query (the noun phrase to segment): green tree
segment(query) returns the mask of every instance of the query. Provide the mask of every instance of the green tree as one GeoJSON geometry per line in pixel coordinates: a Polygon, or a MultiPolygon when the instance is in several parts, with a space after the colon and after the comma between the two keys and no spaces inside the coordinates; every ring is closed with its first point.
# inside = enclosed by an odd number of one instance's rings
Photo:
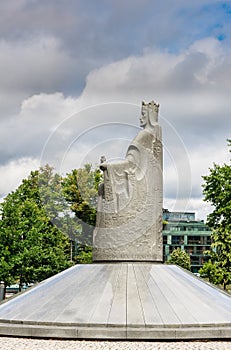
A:
{"type": "MultiPolygon", "coordinates": [[[[18,211],[16,207],[12,214],[8,224],[3,220],[0,220],[0,280],[4,282],[4,286],[6,291],[6,286],[14,282],[17,274],[14,269],[14,266],[17,258],[19,233],[16,231],[18,230],[12,229],[12,225],[16,225],[14,224],[17,223],[17,213],[18,211]]],[[[11,206],[11,199],[9,199],[9,202],[5,203],[6,211],[10,210],[11,206]]]]}
{"type": "Polygon", "coordinates": [[[53,220],[58,217],[59,209],[57,207],[57,202],[53,201],[52,216],[50,211],[50,218],[40,195],[41,185],[39,185],[39,175],[44,175],[48,168],[38,171],[31,172],[28,178],[23,180],[22,184],[13,192],[8,195],[1,204],[0,237],[0,279],[4,282],[5,286],[15,281],[19,281],[20,287],[24,283],[38,282],[55,274],[70,266],[71,266],[69,255],[70,246],[68,237],[61,232],[54,224],[53,220]]]}
{"type": "Polygon", "coordinates": [[[84,264],[88,264],[92,263],[92,247],[81,245],[80,245],[75,259],[77,263],[84,264]]]}
{"type": "Polygon", "coordinates": [[[75,251],[76,247],[76,243],[81,235],[82,229],[81,223],[79,219],[75,216],[70,207],[70,205],[66,200],[63,188],[63,181],[66,181],[58,174],[53,172],[53,168],[47,165],[39,170],[39,175],[38,180],[39,190],[39,194],[42,205],[52,223],[64,234],[69,237],[70,241],[70,250],[71,260],[75,258],[76,253],[75,251]]]}
{"type": "Polygon", "coordinates": [[[211,250],[206,252],[210,256],[210,260],[203,265],[199,272],[202,277],[208,278],[210,282],[216,285],[219,284],[223,285],[223,289],[226,290],[227,286],[231,283],[231,234],[230,230],[231,226],[224,227],[221,225],[220,227],[216,228],[213,232],[211,236],[212,240],[211,250]]]}
{"type": "MultiPolygon", "coordinates": [[[[209,168],[210,174],[202,177],[205,183],[202,185],[203,189],[204,199],[205,201],[210,202],[213,207],[212,213],[208,215],[207,219],[207,223],[211,228],[215,229],[219,227],[226,227],[227,225],[231,225],[231,168],[230,164],[225,164],[221,166],[214,163],[213,168],[209,168]]],[[[229,139],[229,146],[231,146],[231,142],[229,139]]]]}
{"type": "Polygon", "coordinates": [[[185,251],[178,247],[177,249],[174,249],[170,255],[170,258],[167,263],[170,264],[175,264],[181,267],[190,271],[191,267],[190,262],[190,258],[189,254],[185,251]]]}
{"type": "MultiPolygon", "coordinates": [[[[211,203],[213,208],[212,214],[208,214],[207,223],[213,231],[212,236],[212,248],[209,252],[210,257],[210,261],[204,265],[200,273],[209,278],[210,281],[216,284],[223,284],[224,290],[231,282],[231,167],[229,164],[219,165],[214,163],[213,168],[209,168],[210,174],[203,177],[204,182],[203,186],[204,200],[211,203]],[[213,267],[210,267],[212,263],[213,267]]],[[[231,145],[231,141],[227,140],[230,147],[231,145]]]]}
{"type": "Polygon", "coordinates": [[[92,237],[95,224],[96,220],[96,213],[98,186],[101,181],[101,175],[99,169],[93,170],[91,164],[86,164],[84,168],[78,169],[74,169],[71,173],[67,174],[63,181],[63,189],[65,197],[67,201],[70,205],[71,210],[73,211],[81,224],[82,228],[81,234],[79,237],[79,242],[80,250],[83,251],[86,246],[86,253],[89,253],[92,246],[92,237]]]}
{"type": "Polygon", "coordinates": [[[222,283],[222,269],[217,265],[216,261],[213,262],[210,258],[209,261],[206,262],[199,271],[200,276],[203,278],[207,278],[209,281],[209,282],[214,284],[217,285],[222,283]]]}

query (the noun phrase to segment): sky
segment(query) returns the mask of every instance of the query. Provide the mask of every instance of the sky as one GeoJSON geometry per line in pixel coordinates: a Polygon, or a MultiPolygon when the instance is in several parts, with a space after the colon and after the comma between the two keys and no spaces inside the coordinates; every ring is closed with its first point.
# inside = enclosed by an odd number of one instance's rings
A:
{"type": "Polygon", "coordinates": [[[207,175],[214,162],[222,165],[230,161],[227,143],[231,130],[231,106],[230,102],[231,80],[231,1],[199,0],[190,1],[186,0],[97,0],[9,0],[0,2],[1,21],[0,26],[0,125],[0,199],[13,191],[30,172],[48,163],[62,175],[89,162],[96,166],[102,154],[109,160],[124,158],[129,143],[139,130],[139,118],[141,102],[154,100],[160,103],[159,120],[163,130],[164,164],[164,207],[170,210],[193,211],[198,219],[205,219],[211,208],[203,199],[202,188],[202,176],[207,175]]]}

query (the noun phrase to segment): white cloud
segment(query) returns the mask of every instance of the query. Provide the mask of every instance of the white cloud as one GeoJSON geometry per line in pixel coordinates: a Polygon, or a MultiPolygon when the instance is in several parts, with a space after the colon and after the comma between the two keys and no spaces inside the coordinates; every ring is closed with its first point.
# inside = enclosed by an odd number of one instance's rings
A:
{"type": "Polygon", "coordinates": [[[192,46],[178,54],[163,53],[158,50],[146,51],[143,56],[137,57],[133,56],[106,66],[92,72],[88,75],[86,87],[81,97],[82,104],[91,104],[112,101],[124,101],[138,103],[142,99],[155,99],[161,104],[160,113],[176,127],[186,143],[189,140],[192,147],[192,135],[206,136],[207,133],[211,133],[209,138],[214,138],[217,132],[221,137],[225,129],[223,123],[229,124],[230,116],[230,99],[229,95],[230,87],[229,73],[230,69],[231,52],[223,47],[217,40],[210,38],[195,42],[192,46]],[[227,80],[223,83],[225,76],[227,80]]]}
{"type": "Polygon", "coordinates": [[[3,146],[0,151],[2,160],[8,158],[12,158],[26,156],[31,156],[38,157],[41,153],[44,145],[50,135],[57,126],[57,125],[75,112],[77,107],[76,99],[69,97],[66,98],[62,93],[56,93],[54,94],[41,94],[32,96],[23,101],[21,107],[19,114],[9,120],[3,122],[0,132],[0,139],[3,146]]]}
{"type": "MultiPolygon", "coordinates": [[[[6,131],[1,130],[1,142],[9,147],[2,150],[4,159],[28,157],[39,158],[43,149],[42,162],[51,161],[63,169],[79,164],[78,159],[96,159],[96,164],[104,148],[109,156],[116,157],[116,150],[119,156],[124,156],[124,145],[115,146],[118,140],[132,139],[132,133],[121,125],[127,123],[134,127],[138,126],[139,108],[140,101],[154,99],[161,103],[160,120],[163,126],[163,137],[165,149],[170,158],[165,164],[166,204],[175,206],[176,198],[178,207],[187,205],[191,208],[199,208],[199,214],[204,218],[201,189],[201,178],[213,161],[227,160],[226,138],[230,137],[230,82],[227,78],[230,70],[230,52],[222,47],[216,40],[208,38],[197,42],[178,54],[172,54],[155,50],[146,50],[142,56],[133,56],[93,71],[88,75],[85,89],[80,97],[65,96],[61,93],[41,93],[28,97],[22,102],[20,112],[10,121],[5,121],[6,131]],[[101,125],[116,122],[120,124],[121,129],[107,130],[101,125]],[[110,147],[108,140],[114,140],[110,147]],[[189,193],[192,186],[192,194],[189,193]]],[[[49,41],[36,47],[39,52],[53,52],[55,56],[60,51],[56,41],[49,41]]],[[[63,62],[69,62],[60,54],[55,70],[60,68],[63,62]]],[[[5,173],[9,173],[15,165],[17,170],[17,163],[11,163],[11,168],[6,165],[5,173]]],[[[41,81],[38,71],[32,80],[41,81]]],[[[48,73],[48,68],[44,71],[53,76],[55,71],[48,73]]],[[[18,77],[22,77],[22,73],[18,72],[18,77]]],[[[62,74],[56,79],[61,79],[62,74]]],[[[16,182],[12,178],[12,184],[16,182]]],[[[52,65],[48,62],[48,67],[52,65]]]]}
{"type": "Polygon", "coordinates": [[[20,122],[24,123],[27,122],[34,122],[39,121],[41,128],[49,128],[75,113],[78,107],[77,99],[73,98],[69,96],[65,97],[63,93],[57,92],[58,93],[49,94],[41,93],[30,97],[24,100],[21,105],[21,109],[18,117],[20,122]]]}
{"type": "Polygon", "coordinates": [[[131,102],[136,101],[141,92],[145,95],[150,96],[151,90],[158,95],[158,90],[162,90],[164,83],[169,75],[170,71],[183,59],[181,55],[177,56],[165,53],[161,53],[160,51],[150,52],[149,50],[141,56],[132,56],[120,61],[118,61],[93,71],[88,75],[86,87],[82,95],[85,102],[88,98],[95,99],[101,102],[111,100],[118,100],[131,102]]]}
{"type": "Polygon", "coordinates": [[[74,83],[75,73],[77,69],[78,65],[77,59],[69,56],[62,48],[58,39],[54,37],[39,36],[33,37],[26,40],[10,41],[0,40],[0,69],[1,83],[0,90],[1,112],[0,119],[8,118],[8,116],[18,112],[21,101],[31,95],[42,91],[48,93],[63,89],[68,84],[74,83]]]}
{"type": "Polygon", "coordinates": [[[19,186],[21,182],[24,178],[28,177],[31,171],[39,168],[39,159],[28,157],[24,157],[26,158],[20,158],[14,161],[11,161],[4,165],[0,166],[1,179],[0,186],[0,197],[2,197],[6,196],[9,192],[13,191],[19,186]]]}
{"type": "Polygon", "coordinates": [[[66,52],[62,51],[59,41],[53,37],[32,37],[30,40],[13,42],[1,40],[0,43],[0,63],[1,85],[1,89],[9,89],[12,91],[19,88],[28,90],[28,88],[39,89],[39,91],[59,85],[60,87],[64,84],[66,80],[71,78],[71,70],[73,70],[77,61],[68,56],[66,52]]]}

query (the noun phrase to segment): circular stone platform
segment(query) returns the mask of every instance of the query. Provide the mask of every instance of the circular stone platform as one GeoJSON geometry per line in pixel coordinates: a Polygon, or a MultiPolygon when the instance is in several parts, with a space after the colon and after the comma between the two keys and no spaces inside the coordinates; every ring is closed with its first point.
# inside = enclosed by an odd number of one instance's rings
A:
{"type": "Polygon", "coordinates": [[[77,265],[44,281],[33,288],[0,305],[0,335],[7,335],[37,337],[46,337],[88,339],[182,339],[231,338],[231,297],[177,266],[148,263],[104,263],[106,264],[77,265]]]}

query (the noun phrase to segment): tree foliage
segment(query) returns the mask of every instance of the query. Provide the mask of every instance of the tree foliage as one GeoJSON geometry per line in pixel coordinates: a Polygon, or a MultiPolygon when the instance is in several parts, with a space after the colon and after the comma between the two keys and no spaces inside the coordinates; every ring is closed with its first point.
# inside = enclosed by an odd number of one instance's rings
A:
{"type": "MultiPolygon", "coordinates": [[[[54,200],[52,208],[48,211],[41,198],[40,194],[41,184],[38,183],[42,178],[44,182],[44,187],[48,188],[47,183],[49,179],[48,174],[52,171],[48,166],[37,171],[33,171],[28,178],[23,180],[22,184],[14,191],[9,194],[1,204],[0,237],[0,280],[4,281],[5,286],[13,282],[18,281],[21,287],[23,283],[38,282],[50,276],[63,270],[71,265],[69,254],[70,246],[68,237],[63,234],[54,224],[54,220],[59,216],[58,201],[54,200]]],[[[49,193],[50,197],[54,194],[49,193]]],[[[48,204],[51,205],[51,200],[48,204]]]]}
{"type": "Polygon", "coordinates": [[[74,169],[71,173],[67,174],[63,181],[63,189],[65,197],[67,201],[70,205],[71,210],[75,213],[75,217],[79,219],[82,226],[81,240],[81,244],[88,247],[92,246],[92,235],[96,220],[96,211],[97,200],[98,186],[101,181],[101,175],[99,170],[93,170],[91,165],[87,164],[84,168],[78,169],[74,169]]]}
{"type": "MultiPolygon", "coordinates": [[[[208,252],[210,256],[209,262],[205,263],[200,272],[203,276],[209,278],[210,282],[217,284],[223,284],[224,289],[226,289],[227,285],[231,284],[231,166],[227,164],[222,165],[214,164],[210,171],[209,175],[203,177],[204,180],[203,191],[206,201],[211,203],[213,207],[212,213],[208,215],[207,223],[213,231],[212,236],[212,249],[208,252]]],[[[231,141],[228,139],[229,146],[231,145],[231,141]]]]}
{"type": "Polygon", "coordinates": [[[90,263],[92,259],[92,236],[96,218],[97,189],[101,179],[100,170],[93,170],[90,164],[81,169],[74,170],[63,178],[59,175],[54,173],[52,168],[47,165],[39,170],[31,172],[28,178],[23,180],[21,185],[14,191],[9,194],[0,205],[0,279],[6,286],[14,282],[19,282],[20,286],[25,283],[38,282],[72,265],[71,259],[78,263],[90,263]]]}
{"type": "Polygon", "coordinates": [[[222,284],[223,277],[222,276],[222,270],[218,265],[216,261],[212,261],[212,259],[208,259],[210,260],[206,262],[199,271],[200,276],[209,280],[209,282],[214,284],[217,285],[222,284]]]}
{"type": "Polygon", "coordinates": [[[63,181],[66,181],[58,174],[53,172],[53,168],[47,165],[39,172],[38,182],[40,201],[48,216],[52,223],[63,233],[70,238],[70,240],[74,242],[81,233],[81,228],[80,221],[72,212],[71,208],[66,199],[64,194],[63,185],[63,181]]]}
{"type": "MultiPolygon", "coordinates": [[[[213,207],[212,213],[208,215],[207,223],[211,228],[215,229],[218,227],[226,227],[227,225],[231,225],[231,167],[228,163],[221,166],[214,163],[213,168],[209,169],[210,173],[206,176],[202,176],[205,183],[201,186],[203,187],[204,200],[211,203],[213,207]]],[[[229,145],[231,145],[231,141],[229,141],[229,145]]]]}
{"type": "Polygon", "coordinates": [[[168,264],[175,264],[181,267],[190,271],[191,267],[190,261],[190,257],[188,253],[184,250],[180,250],[182,249],[178,247],[177,249],[174,249],[170,255],[170,259],[168,260],[168,264]]]}
{"type": "Polygon", "coordinates": [[[223,285],[223,289],[226,290],[226,288],[231,282],[231,233],[230,229],[231,229],[230,225],[224,228],[222,224],[220,227],[214,230],[211,237],[213,242],[211,246],[211,250],[206,253],[210,255],[210,260],[203,265],[199,272],[202,277],[208,278],[211,283],[223,285]]]}

